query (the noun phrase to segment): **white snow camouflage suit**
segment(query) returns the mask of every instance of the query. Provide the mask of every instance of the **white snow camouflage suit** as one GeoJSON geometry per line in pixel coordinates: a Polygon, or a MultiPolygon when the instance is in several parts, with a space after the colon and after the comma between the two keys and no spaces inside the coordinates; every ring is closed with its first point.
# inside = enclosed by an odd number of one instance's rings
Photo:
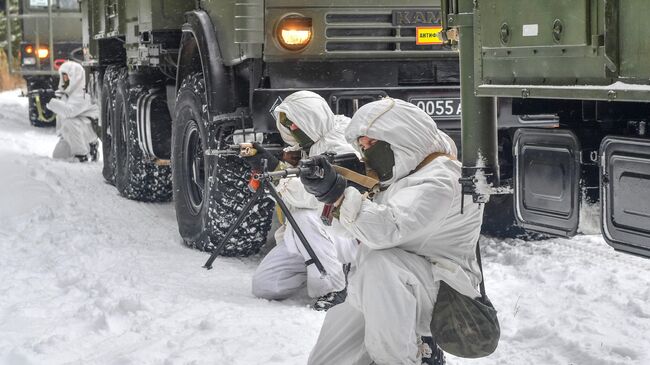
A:
{"type": "MultiPolygon", "coordinates": [[[[342,291],[345,287],[345,276],[343,270],[343,263],[351,262],[356,255],[356,242],[344,229],[324,226],[320,218],[323,206],[313,196],[306,192],[299,178],[289,178],[280,180],[277,189],[328,274],[324,278],[314,265],[305,266],[305,261],[311,259],[288,221],[275,232],[277,246],[273,248],[261,262],[254,275],[252,285],[253,294],[258,297],[274,300],[286,299],[304,286],[306,281],[309,296],[315,298],[334,291],[342,291]]],[[[299,91],[288,96],[274,111],[278,128],[284,141],[290,145],[289,149],[298,150],[300,147],[287,128],[279,123],[279,113],[282,112],[315,142],[310,149],[308,155],[313,156],[327,152],[344,153],[357,153],[346,141],[343,133],[350,118],[333,114],[326,101],[318,94],[308,91],[299,91]]]]}
{"type": "Polygon", "coordinates": [[[414,172],[417,166],[430,154],[437,152],[454,155],[456,151],[448,136],[439,130],[431,118],[414,105],[400,100],[387,98],[365,105],[357,111],[346,131],[346,139],[354,144],[361,135],[390,143],[395,159],[392,179],[386,182],[387,189],[377,194],[372,201],[363,197],[356,189],[347,188],[340,212],[340,223],[360,241],[356,273],[350,277],[347,301],[328,311],[316,345],[312,351],[308,363],[312,365],[367,365],[373,362],[380,365],[419,364],[418,343],[419,336],[431,336],[430,323],[440,279],[467,296],[477,297],[480,272],[475,255],[475,249],[482,221],[482,207],[465,198],[463,215],[461,211],[460,163],[445,156],[439,157],[414,172]]]}
{"type": "Polygon", "coordinates": [[[99,113],[97,105],[91,103],[91,97],[84,92],[85,78],[85,72],[82,66],[75,62],[69,61],[62,64],[59,69],[60,78],[58,93],[62,94],[60,99],[53,99],[45,106],[57,115],[56,133],[60,138],[53,152],[53,158],[64,159],[76,156],[86,156],[90,151],[89,144],[97,141],[97,136],[92,128],[91,119],[98,119],[99,113]],[[69,84],[64,89],[63,73],[68,74],[69,84]]]}

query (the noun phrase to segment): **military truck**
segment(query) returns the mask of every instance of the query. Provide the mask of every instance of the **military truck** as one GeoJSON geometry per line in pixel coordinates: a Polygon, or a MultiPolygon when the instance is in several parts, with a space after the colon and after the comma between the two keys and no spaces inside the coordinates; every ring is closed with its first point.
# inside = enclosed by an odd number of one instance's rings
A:
{"type": "Polygon", "coordinates": [[[650,103],[650,46],[642,17],[650,12],[650,3],[643,1],[583,0],[570,2],[558,0],[450,0],[444,2],[443,32],[460,48],[463,142],[463,190],[479,202],[504,191],[498,179],[504,175],[513,177],[514,209],[518,223],[529,229],[556,235],[571,236],[577,231],[582,205],[596,203],[600,210],[601,230],[605,240],[616,249],[650,257],[650,205],[648,199],[650,188],[650,140],[647,135],[650,103]],[[555,128],[513,128],[511,167],[503,167],[498,154],[499,136],[495,114],[495,99],[512,98],[511,111],[514,115],[551,114],[559,118],[555,128]]]}
{"type": "MultiPolygon", "coordinates": [[[[128,198],[147,201],[174,199],[180,234],[188,245],[203,250],[211,250],[242,208],[250,194],[246,189],[247,168],[235,157],[205,155],[207,150],[219,150],[234,142],[257,140],[270,143],[281,143],[271,111],[284,97],[298,90],[308,89],[321,94],[330,104],[335,113],[350,115],[362,104],[387,96],[408,100],[423,109],[454,137],[460,140],[459,117],[460,111],[458,53],[438,38],[441,25],[440,1],[422,0],[408,2],[365,0],[333,0],[308,2],[292,0],[199,1],[153,0],[134,2],[119,0],[82,0],[85,65],[91,78],[89,83],[102,107],[101,125],[104,159],[103,176],[128,198]]],[[[224,251],[224,255],[247,255],[257,251],[264,242],[271,220],[273,203],[267,200],[255,206],[224,251]]]]}
{"type": "MultiPolygon", "coordinates": [[[[6,2],[7,23],[20,22],[22,33],[19,52],[19,58],[20,70],[10,70],[22,74],[26,81],[29,101],[29,119],[33,126],[55,126],[55,116],[44,106],[54,95],[54,91],[58,86],[58,67],[67,60],[83,61],[81,29],[81,14],[78,0],[23,0],[19,2],[18,13],[10,11],[9,2],[6,2]]],[[[10,47],[8,55],[14,54],[10,47]]],[[[8,40],[13,36],[8,32],[8,40]]],[[[13,59],[8,63],[13,67],[13,59]]]]}

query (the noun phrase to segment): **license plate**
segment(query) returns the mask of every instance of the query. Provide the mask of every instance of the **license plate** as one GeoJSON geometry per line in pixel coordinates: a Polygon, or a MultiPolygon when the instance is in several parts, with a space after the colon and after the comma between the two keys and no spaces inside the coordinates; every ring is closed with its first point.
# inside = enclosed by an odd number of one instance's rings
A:
{"type": "Polygon", "coordinates": [[[438,119],[459,119],[461,115],[461,105],[460,98],[410,98],[409,102],[415,105],[425,112],[435,120],[438,119]]]}

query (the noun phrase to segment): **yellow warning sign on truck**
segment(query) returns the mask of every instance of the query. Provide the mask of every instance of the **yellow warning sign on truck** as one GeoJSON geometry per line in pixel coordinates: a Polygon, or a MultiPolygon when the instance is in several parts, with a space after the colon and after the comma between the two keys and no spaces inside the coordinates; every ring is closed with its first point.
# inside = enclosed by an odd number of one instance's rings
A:
{"type": "Polygon", "coordinates": [[[441,44],[444,42],[438,37],[438,33],[441,32],[442,28],[441,26],[428,26],[426,27],[416,27],[416,45],[428,45],[441,44]]]}

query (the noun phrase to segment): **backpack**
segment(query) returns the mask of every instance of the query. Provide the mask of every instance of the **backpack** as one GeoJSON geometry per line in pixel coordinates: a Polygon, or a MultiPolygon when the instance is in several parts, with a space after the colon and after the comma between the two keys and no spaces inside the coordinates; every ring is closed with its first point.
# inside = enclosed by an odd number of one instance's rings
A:
{"type": "MultiPolygon", "coordinates": [[[[445,282],[441,280],[436,302],[434,306],[431,324],[431,331],[436,342],[441,349],[455,356],[467,358],[476,358],[488,356],[496,350],[500,336],[500,328],[496,310],[485,293],[484,280],[480,283],[481,297],[471,298],[460,293],[445,282]]],[[[482,278],[483,276],[479,246],[477,242],[477,256],[482,278]]]]}

